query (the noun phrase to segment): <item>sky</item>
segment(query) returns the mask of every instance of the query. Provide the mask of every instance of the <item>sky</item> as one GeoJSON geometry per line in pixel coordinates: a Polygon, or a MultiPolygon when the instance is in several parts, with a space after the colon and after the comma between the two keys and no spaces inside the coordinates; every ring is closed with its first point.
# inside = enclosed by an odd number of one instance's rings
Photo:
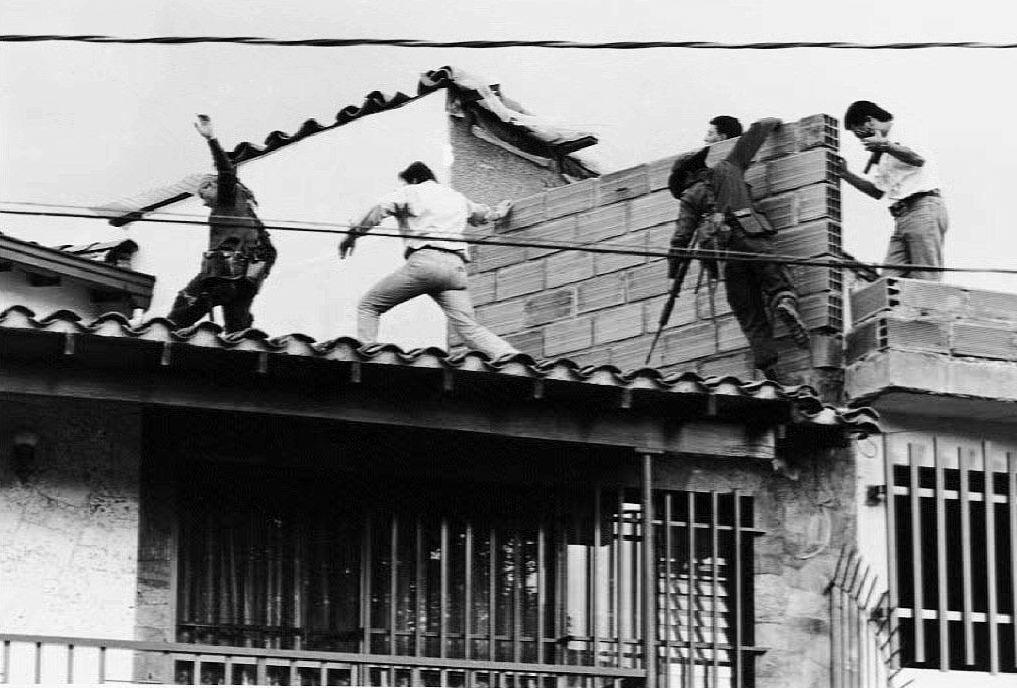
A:
{"type": "MultiPolygon", "coordinates": [[[[1017,146],[1007,129],[1017,105],[1008,77],[1017,71],[1017,50],[842,51],[806,49],[776,51],[655,49],[634,51],[521,49],[297,48],[230,45],[138,46],[56,43],[0,44],[0,200],[97,205],[208,170],[207,150],[196,144],[191,123],[196,112],[210,113],[226,146],[241,140],[261,141],[272,130],[294,131],[308,117],[329,121],[343,105],[360,103],[368,91],[411,90],[421,72],[448,64],[478,74],[535,113],[599,134],[600,142],[592,151],[611,169],[629,166],[698,147],[710,116],[731,113],[747,123],[766,115],[792,120],[823,111],[840,119],[851,100],[876,100],[910,128],[921,129],[938,159],[951,223],[945,246],[948,266],[1017,268],[1017,237],[1010,214],[1011,170],[1017,146]]],[[[430,3],[386,0],[297,2],[161,0],[108,1],[6,0],[0,7],[0,23],[7,34],[240,35],[285,38],[389,37],[434,39],[705,40],[725,42],[789,40],[894,41],[1013,41],[1013,11],[1003,2],[935,5],[927,2],[747,2],[716,0],[707,3],[502,0],[430,3]]],[[[844,185],[844,248],[864,260],[881,260],[892,224],[885,206],[844,185]]],[[[46,243],[86,240],[115,231],[99,222],[27,221],[0,215],[0,231],[46,243]]],[[[948,282],[980,288],[1017,292],[1014,276],[951,274],[948,282]]],[[[868,155],[842,130],[842,150],[852,168],[862,168],[868,155]]],[[[357,159],[336,162],[360,172],[357,159]]],[[[315,217],[344,222],[347,217],[315,217]]]]}

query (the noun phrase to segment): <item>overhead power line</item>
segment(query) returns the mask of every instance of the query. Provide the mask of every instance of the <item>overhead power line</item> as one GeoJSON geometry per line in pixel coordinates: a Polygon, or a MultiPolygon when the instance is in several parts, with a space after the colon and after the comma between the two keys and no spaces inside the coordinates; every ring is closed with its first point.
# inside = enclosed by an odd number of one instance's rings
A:
{"type": "MultiPolygon", "coordinates": [[[[469,234],[464,238],[448,233],[415,233],[414,238],[459,241],[466,244],[575,251],[606,254],[617,254],[656,258],[667,258],[673,256],[690,259],[770,263],[801,266],[842,268],[872,271],[883,268],[902,270],[936,272],[1009,274],[1017,275],[1017,268],[983,268],[936,266],[932,265],[871,263],[840,258],[804,258],[799,256],[701,249],[643,249],[616,242],[577,243],[515,238],[490,234],[469,234]]],[[[0,207],[0,214],[7,215],[105,220],[122,215],[121,211],[104,212],[84,206],[60,205],[24,202],[0,201],[0,206],[20,206],[30,208],[67,208],[72,210],[46,210],[0,207]]],[[[357,225],[304,221],[274,220],[261,220],[266,230],[341,235],[362,234],[357,225]]],[[[206,227],[208,220],[206,216],[177,213],[153,213],[138,221],[206,227]]],[[[401,232],[372,227],[370,236],[405,239],[401,232]]],[[[250,227],[250,217],[217,216],[217,220],[237,219],[239,226],[250,227]]]]}
{"type": "Polygon", "coordinates": [[[376,46],[415,48],[444,48],[487,49],[524,47],[558,49],[584,49],[631,50],[660,48],[671,49],[746,50],[779,50],[804,48],[846,50],[911,50],[941,48],[972,49],[1017,49],[1017,43],[1000,43],[973,41],[945,42],[908,42],[866,43],[835,41],[777,41],[732,43],[708,41],[619,41],[591,42],[564,40],[471,40],[451,41],[391,38],[333,38],[281,39],[245,36],[175,36],[123,37],[99,35],[16,34],[12,35],[0,35],[0,42],[18,43],[39,42],[72,42],[134,45],[139,44],[185,45],[194,44],[238,44],[259,46],[306,47],[343,47],[376,46]]]}

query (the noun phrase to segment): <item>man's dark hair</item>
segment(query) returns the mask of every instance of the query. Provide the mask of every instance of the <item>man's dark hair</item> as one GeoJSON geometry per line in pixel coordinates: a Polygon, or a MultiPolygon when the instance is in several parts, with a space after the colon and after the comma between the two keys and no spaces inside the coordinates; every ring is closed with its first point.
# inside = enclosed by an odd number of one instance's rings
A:
{"type": "Polygon", "coordinates": [[[863,100],[856,101],[849,106],[844,115],[844,127],[849,130],[865,124],[870,116],[881,122],[886,122],[892,120],[893,115],[880,107],[873,102],[863,100]]]}
{"type": "Polygon", "coordinates": [[[420,161],[415,161],[397,175],[408,184],[418,184],[427,181],[436,181],[436,177],[428,166],[424,163],[420,161]]]}
{"type": "Polygon", "coordinates": [[[714,118],[708,123],[716,127],[717,132],[729,138],[734,138],[739,137],[743,134],[743,129],[739,120],[733,116],[721,115],[714,118]]]}

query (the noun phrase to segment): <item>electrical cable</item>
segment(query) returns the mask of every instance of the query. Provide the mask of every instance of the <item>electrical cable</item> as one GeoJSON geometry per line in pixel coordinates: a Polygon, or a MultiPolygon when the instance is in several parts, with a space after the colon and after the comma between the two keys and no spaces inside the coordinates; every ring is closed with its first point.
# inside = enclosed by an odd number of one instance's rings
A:
{"type": "Polygon", "coordinates": [[[944,42],[940,41],[914,42],[866,43],[836,41],[776,41],[731,43],[708,41],[626,41],[591,42],[563,40],[467,40],[453,41],[389,38],[347,38],[278,39],[246,36],[181,36],[123,37],[99,35],[16,34],[12,35],[0,35],[0,42],[15,43],[42,42],[70,42],[135,45],[140,44],[181,45],[200,44],[233,44],[286,47],[343,47],[376,46],[416,48],[450,48],[483,49],[527,47],[535,48],[632,50],[661,48],[674,49],[745,50],[824,49],[849,50],[912,50],[942,48],[967,49],[1017,49],[1017,43],[1000,43],[973,41],[944,42]]]}
{"type": "MultiPolygon", "coordinates": [[[[1017,268],[990,268],[952,267],[930,265],[869,263],[858,260],[810,258],[788,255],[686,248],[672,248],[661,250],[634,248],[630,245],[607,242],[580,244],[541,240],[524,240],[507,238],[503,235],[468,235],[464,237],[456,234],[432,232],[415,234],[414,238],[458,241],[466,244],[548,249],[659,258],[677,257],[687,259],[737,261],[818,267],[853,268],[868,270],[886,268],[907,271],[1008,274],[1017,275],[1017,268]]],[[[112,217],[120,217],[125,211],[111,211],[105,214],[93,208],[83,206],[4,201],[0,200],[0,206],[14,205],[39,208],[67,208],[91,211],[87,213],[32,210],[16,210],[0,207],[0,215],[10,215],[108,220],[112,217]]],[[[366,235],[356,225],[307,221],[261,220],[265,230],[344,235],[353,234],[366,235]]],[[[193,214],[173,213],[153,213],[138,221],[207,227],[208,217],[193,214]]],[[[373,236],[404,239],[405,235],[397,231],[372,228],[369,233],[373,236]]],[[[238,226],[250,227],[250,218],[237,216],[217,216],[217,220],[238,219],[238,226]]]]}

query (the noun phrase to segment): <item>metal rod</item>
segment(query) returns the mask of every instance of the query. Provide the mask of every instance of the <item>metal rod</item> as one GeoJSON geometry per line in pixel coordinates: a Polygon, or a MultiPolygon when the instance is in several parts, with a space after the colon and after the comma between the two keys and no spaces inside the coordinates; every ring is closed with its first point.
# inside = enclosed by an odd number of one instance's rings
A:
{"type": "Polygon", "coordinates": [[[67,665],[66,667],[67,683],[71,684],[74,683],[74,643],[68,645],[67,650],[67,665]]]}
{"type": "Polygon", "coordinates": [[[98,676],[97,674],[98,683],[102,684],[106,682],[106,659],[107,661],[106,652],[107,648],[104,646],[99,646],[98,667],[98,676]]]}
{"type": "Polygon", "coordinates": [[[616,645],[616,666],[623,666],[624,654],[623,650],[621,616],[622,572],[621,564],[622,542],[624,535],[624,501],[623,487],[618,487],[617,494],[615,529],[615,538],[612,544],[614,560],[614,583],[612,599],[616,645]]]}
{"type": "MultiPolygon", "coordinates": [[[[472,624],[473,580],[473,556],[474,538],[472,522],[468,521],[465,526],[464,553],[464,619],[463,626],[464,648],[464,658],[468,659],[472,658],[472,643],[471,636],[473,629],[472,624]]],[[[467,683],[469,687],[472,672],[467,672],[467,683]]]]}
{"type": "MultiPolygon", "coordinates": [[[[694,688],[695,682],[696,638],[695,639],[696,627],[695,609],[696,605],[696,570],[695,529],[690,527],[687,529],[687,596],[688,606],[686,611],[688,632],[687,641],[688,664],[686,674],[686,685],[690,688],[694,688]]],[[[687,521],[692,524],[695,520],[695,493],[690,490],[687,494],[687,521]]]]}
{"type": "Polygon", "coordinates": [[[664,495],[664,520],[663,524],[664,544],[664,598],[665,610],[663,627],[665,635],[663,644],[665,657],[663,677],[665,688],[671,688],[670,666],[672,654],[671,630],[674,624],[674,620],[672,587],[674,583],[672,565],[674,544],[673,539],[673,530],[671,525],[673,502],[673,494],[668,490],[664,495]]]}
{"type": "Polygon", "coordinates": [[[711,688],[717,688],[718,674],[718,601],[719,567],[718,563],[719,553],[719,540],[717,528],[719,517],[719,511],[718,494],[716,490],[712,490],[710,494],[711,503],[710,530],[711,544],[711,562],[712,566],[711,575],[711,649],[712,661],[711,688]]]}
{"type": "Polygon", "coordinates": [[[36,642],[34,646],[34,652],[33,681],[36,685],[41,683],[42,664],[42,650],[43,642],[36,642]]]}
{"type": "Polygon", "coordinates": [[[657,625],[656,602],[656,580],[653,523],[653,454],[645,451],[642,455],[643,560],[642,572],[643,576],[642,597],[643,604],[642,619],[643,623],[644,661],[646,673],[646,688],[657,688],[658,678],[657,643],[656,639],[657,625]]]}
{"type": "Polygon", "coordinates": [[[449,609],[449,588],[448,584],[449,572],[450,539],[448,518],[442,517],[440,524],[440,551],[439,572],[439,607],[440,611],[439,622],[439,657],[447,657],[449,609]]]}
{"type": "MultiPolygon", "coordinates": [[[[995,515],[995,503],[993,499],[995,492],[995,482],[987,442],[983,440],[981,447],[984,481],[983,489],[985,512],[985,532],[987,588],[987,618],[989,638],[989,674],[996,675],[999,670],[999,638],[997,614],[998,610],[997,587],[997,565],[995,515]]],[[[1017,571],[1012,571],[1011,576],[1017,576],[1017,571]]],[[[1017,607],[1017,599],[1014,606],[1017,607]]]]}
{"type": "Polygon", "coordinates": [[[974,664],[974,632],[972,614],[973,609],[972,592],[972,556],[971,552],[972,540],[971,526],[969,470],[963,449],[958,447],[958,465],[960,469],[960,506],[961,528],[962,570],[962,621],[964,632],[965,664],[970,665],[974,664]]]}
{"type": "Polygon", "coordinates": [[[601,523],[601,485],[595,482],[593,490],[593,543],[591,559],[592,574],[590,578],[591,583],[590,609],[592,637],[592,663],[595,667],[600,665],[600,650],[599,597],[600,584],[599,571],[599,552],[601,545],[602,532],[601,523]]]}
{"type": "Polygon", "coordinates": [[[735,528],[733,532],[735,567],[734,565],[735,591],[734,602],[736,611],[733,616],[735,624],[735,649],[733,658],[735,679],[734,685],[741,687],[743,677],[742,654],[743,635],[742,590],[742,570],[741,535],[741,515],[739,490],[735,489],[732,493],[734,500],[733,515],[735,528]]]}
{"type": "Polygon", "coordinates": [[[914,612],[913,636],[915,651],[915,662],[920,663],[925,663],[923,618],[922,611],[924,606],[923,595],[923,581],[921,539],[922,532],[919,489],[919,453],[914,445],[909,443],[908,448],[910,501],[911,515],[912,592],[913,596],[912,605],[914,612]]]}
{"type": "Polygon", "coordinates": [[[11,641],[7,640],[3,640],[3,668],[4,670],[2,683],[6,684],[10,683],[11,661],[11,641]]]}
{"type": "Polygon", "coordinates": [[[831,645],[830,682],[832,688],[843,688],[843,682],[840,677],[843,669],[843,658],[839,650],[839,643],[844,631],[840,626],[841,621],[840,598],[840,589],[836,581],[839,568],[844,555],[843,549],[835,569],[833,580],[829,589],[830,600],[829,605],[830,613],[831,645]]]}
{"type": "MultiPolygon", "coordinates": [[[[939,640],[940,670],[949,671],[949,627],[947,615],[948,605],[948,582],[946,558],[946,517],[945,494],[945,467],[940,456],[937,438],[933,436],[932,443],[935,471],[935,503],[937,566],[937,605],[939,640]]],[[[920,485],[913,485],[913,489],[917,490],[920,485]]],[[[921,623],[920,617],[915,623],[921,623]]],[[[887,499],[893,499],[889,494],[887,499]]]]}
{"type": "Polygon", "coordinates": [[[1014,659],[1014,666],[1017,667],[1017,454],[1007,451],[1008,497],[1008,508],[1010,541],[1009,546],[1010,551],[1011,591],[1012,606],[1010,615],[1012,630],[1011,634],[1012,644],[1012,655],[1014,659]]]}
{"type": "Polygon", "coordinates": [[[521,662],[522,652],[522,589],[523,585],[522,546],[523,540],[520,530],[516,529],[514,533],[512,548],[513,571],[512,600],[513,604],[512,633],[513,661],[521,662]]]}
{"type": "Polygon", "coordinates": [[[372,625],[371,612],[371,575],[373,570],[372,561],[372,518],[370,512],[365,516],[364,527],[364,536],[362,546],[362,572],[361,603],[363,632],[361,640],[361,654],[367,654],[371,653],[371,629],[372,625]]]}
{"type": "Polygon", "coordinates": [[[415,520],[415,576],[416,582],[414,606],[415,621],[414,626],[414,655],[419,656],[424,655],[422,623],[425,617],[426,601],[424,597],[426,585],[424,569],[423,552],[423,535],[422,516],[418,513],[415,520]]]}
{"type": "Polygon", "coordinates": [[[545,652],[545,618],[547,605],[546,584],[546,546],[545,515],[543,511],[538,524],[537,535],[537,606],[536,631],[536,658],[538,663],[544,663],[546,659],[545,652]]]}
{"type": "MultiPolygon", "coordinates": [[[[894,491],[894,465],[889,452],[889,443],[888,436],[884,434],[882,440],[882,452],[886,497],[885,503],[887,516],[885,529],[887,545],[888,591],[887,605],[888,613],[888,622],[891,628],[895,628],[898,620],[899,585],[896,559],[898,555],[895,529],[896,525],[896,511],[894,491]]],[[[891,668],[899,664],[898,660],[892,659],[890,664],[891,668]]],[[[898,641],[895,639],[891,650],[896,649],[898,641]]]]}
{"type": "Polygon", "coordinates": [[[497,607],[496,600],[497,578],[497,541],[495,528],[491,527],[489,533],[489,553],[488,604],[489,608],[488,623],[489,646],[488,650],[489,660],[493,661],[496,655],[495,646],[497,607]]]}
{"type": "Polygon", "coordinates": [[[399,521],[398,514],[393,512],[391,517],[390,530],[390,565],[389,588],[389,613],[388,617],[389,633],[389,654],[397,654],[397,621],[399,564],[399,540],[398,535],[399,521]]]}

